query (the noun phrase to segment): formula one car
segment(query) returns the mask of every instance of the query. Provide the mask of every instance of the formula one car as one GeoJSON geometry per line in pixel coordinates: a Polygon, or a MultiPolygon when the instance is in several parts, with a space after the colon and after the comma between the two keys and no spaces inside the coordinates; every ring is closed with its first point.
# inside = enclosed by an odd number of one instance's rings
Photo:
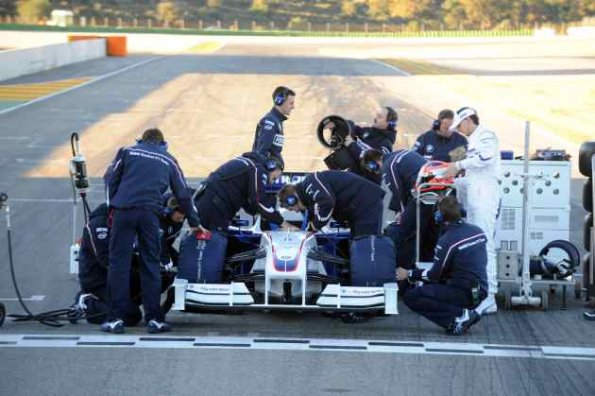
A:
{"type": "MultiPolygon", "coordinates": [[[[173,309],[189,312],[264,310],[339,312],[344,313],[364,313],[371,316],[378,314],[397,314],[397,287],[394,274],[394,254],[392,244],[386,237],[378,236],[367,237],[366,241],[352,241],[349,231],[344,224],[334,222],[326,230],[316,232],[302,231],[262,231],[258,220],[250,229],[246,220],[235,220],[226,235],[227,242],[221,283],[193,283],[178,276],[173,285],[173,309]],[[367,271],[371,268],[385,268],[381,277],[355,282],[353,256],[357,254],[360,267],[367,271]],[[393,275],[387,275],[389,265],[393,275]],[[368,250],[361,246],[370,246],[368,250]]],[[[273,186],[271,193],[281,187],[273,186]]]]}

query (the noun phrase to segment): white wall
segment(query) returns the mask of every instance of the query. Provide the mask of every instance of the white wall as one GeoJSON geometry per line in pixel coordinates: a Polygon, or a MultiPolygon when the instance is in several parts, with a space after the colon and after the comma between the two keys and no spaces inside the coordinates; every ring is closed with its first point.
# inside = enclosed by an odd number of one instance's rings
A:
{"type": "Polygon", "coordinates": [[[67,43],[46,45],[38,47],[3,51],[0,51],[0,81],[9,79],[28,74],[35,73],[74,63],[102,57],[106,56],[106,46],[105,39],[95,39],[91,40],[84,40],[67,43]]]}

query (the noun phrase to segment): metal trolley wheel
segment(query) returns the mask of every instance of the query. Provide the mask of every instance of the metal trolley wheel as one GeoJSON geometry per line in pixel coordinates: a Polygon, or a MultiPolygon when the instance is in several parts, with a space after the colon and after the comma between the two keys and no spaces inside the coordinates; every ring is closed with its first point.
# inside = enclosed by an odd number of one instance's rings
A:
{"type": "Polygon", "coordinates": [[[5,307],[1,302],[0,305],[0,328],[3,324],[5,319],[6,313],[5,307]]]}

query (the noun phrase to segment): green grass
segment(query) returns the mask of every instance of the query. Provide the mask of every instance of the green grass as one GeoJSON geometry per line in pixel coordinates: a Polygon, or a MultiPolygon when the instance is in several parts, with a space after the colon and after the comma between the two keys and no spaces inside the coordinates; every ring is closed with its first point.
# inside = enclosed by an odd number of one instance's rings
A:
{"type": "Polygon", "coordinates": [[[101,27],[82,27],[78,26],[62,27],[39,25],[11,24],[0,24],[0,30],[25,31],[83,32],[96,33],[129,33],[189,35],[208,35],[251,36],[285,36],[308,37],[384,37],[407,38],[435,38],[472,37],[498,37],[529,36],[534,33],[531,29],[518,30],[483,30],[461,31],[433,31],[411,32],[371,32],[317,31],[291,30],[230,30],[222,29],[208,30],[167,28],[101,27]]]}

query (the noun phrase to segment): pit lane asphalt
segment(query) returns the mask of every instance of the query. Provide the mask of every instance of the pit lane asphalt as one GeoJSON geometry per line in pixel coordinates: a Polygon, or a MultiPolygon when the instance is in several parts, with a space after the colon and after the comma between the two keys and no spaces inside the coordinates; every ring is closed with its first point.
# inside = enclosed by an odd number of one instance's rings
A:
{"type": "MultiPolygon", "coordinates": [[[[93,176],[99,176],[119,145],[130,143],[146,125],[157,124],[172,133],[172,150],[193,182],[198,180],[205,170],[250,147],[255,121],[267,110],[270,87],[283,83],[296,88],[303,105],[286,124],[288,157],[300,166],[321,167],[313,158],[321,152],[312,143],[312,128],[322,115],[334,112],[367,121],[378,102],[396,103],[400,110],[402,130],[422,131],[432,119],[395,97],[386,97],[378,84],[368,84],[368,77],[396,76],[399,72],[371,61],[247,53],[246,47],[228,46],[213,56],[172,56],[2,116],[0,120],[0,191],[6,191],[13,200],[11,206],[16,271],[23,296],[45,295],[44,301],[27,303],[34,312],[68,306],[77,290],[76,278],[68,274],[68,248],[71,236],[70,184],[65,177],[68,153],[64,148],[71,131],[83,131],[81,138],[93,176]]],[[[457,356],[375,355],[359,353],[327,352],[201,350],[197,351],[112,349],[0,348],[0,394],[136,394],[232,394],[326,394],[453,393],[593,394],[593,362],[563,361],[457,356]]],[[[303,337],[342,339],[462,342],[519,345],[595,346],[593,325],[580,319],[581,305],[568,294],[570,310],[559,310],[559,297],[552,298],[551,310],[545,313],[533,310],[501,312],[480,322],[468,337],[452,340],[431,324],[400,307],[402,315],[350,326],[333,319],[310,315],[266,314],[255,313],[238,316],[171,314],[176,336],[303,337]]],[[[38,324],[7,323],[0,330],[1,334],[97,334],[97,328],[83,323],[54,330],[38,324]]],[[[0,298],[14,297],[8,269],[4,223],[0,227],[0,298]]],[[[577,191],[580,180],[573,181],[572,224],[583,224],[577,191]]],[[[95,178],[90,199],[93,205],[101,201],[101,182],[95,178]]],[[[22,312],[15,302],[4,302],[10,314],[22,312]]],[[[581,226],[574,226],[573,240],[578,240],[581,226]]],[[[47,75],[59,78],[64,71],[57,69],[47,75]]],[[[127,334],[144,334],[144,328],[135,328],[127,334]]],[[[112,60],[108,69],[116,70],[118,60],[112,60]]],[[[98,67],[92,62],[78,67],[98,67]]]]}

